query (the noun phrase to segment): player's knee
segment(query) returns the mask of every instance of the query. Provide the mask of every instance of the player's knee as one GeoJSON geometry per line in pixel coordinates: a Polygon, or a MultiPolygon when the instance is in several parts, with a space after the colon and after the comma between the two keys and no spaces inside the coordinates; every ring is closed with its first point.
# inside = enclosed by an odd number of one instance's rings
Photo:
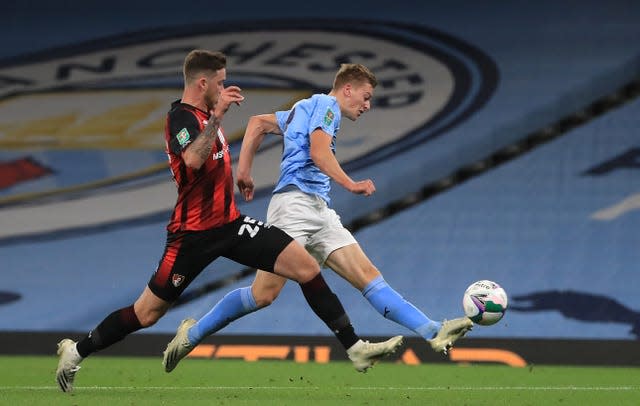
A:
{"type": "Polygon", "coordinates": [[[350,274],[348,279],[354,287],[360,290],[364,289],[369,283],[380,276],[382,275],[377,268],[373,265],[362,267],[358,272],[350,274]]]}
{"type": "Polygon", "coordinates": [[[278,257],[274,266],[274,272],[279,275],[295,281],[299,283],[304,283],[314,278],[320,271],[320,267],[313,257],[307,253],[305,249],[299,244],[292,241],[278,257]]]}
{"type": "Polygon", "coordinates": [[[298,271],[298,277],[297,282],[302,283],[309,281],[317,276],[320,272],[320,268],[318,264],[314,260],[310,260],[304,267],[300,267],[298,271]]]}
{"type": "Polygon", "coordinates": [[[278,296],[280,290],[263,290],[254,294],[254,299],[258,308],[266,307],[272,304],[278,296]]]}
{"type": "Polygon", "coordinates": [[[266,307],[273,303],[278,296],[284,286],[280,279],[274,281],[262,278],[264,279],[257,280],[252,286],[251,292],[254,300],[258,308],[266,307]]]}
{"type": "Polygon", "coordinates": [[[366,276],[369,279],[374,279],[381,275],[380,271],[378,269],[375,265],[371,264],[369,264],[369,265],[363,268],[362,274],[366,276]]]}
{"type": "Polygon", "coordinates": [[[161,318],[164,312],[157,310],[147,310],[143,311],[136,315],[143,329],[144,328],[151,327],[161,318]]]}

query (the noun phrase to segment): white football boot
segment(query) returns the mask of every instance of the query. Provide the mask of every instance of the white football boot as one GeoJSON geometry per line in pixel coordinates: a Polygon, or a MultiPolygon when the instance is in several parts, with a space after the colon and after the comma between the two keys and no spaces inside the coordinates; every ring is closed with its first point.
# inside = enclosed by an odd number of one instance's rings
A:
{"type": "Polygon", "coordinates": [[[192,326],[196,324],[196,320],[192,319],[186,319],[181,322],[178,328],[175,336],[168,344],[166,349],[163,354],[163,361],[162,363],[167,373],[171,372],[176,367],[180,360],[187,356],[192,351],[195,346],[191,344],[188,338],[188,331],[192,326]]]}
{"type": "Polygon", "coordinates": [[[76,347],[76,342],[70,339],[63,339],[56,345],[58,346],[57,353],[59,356],[59,360],[56,372],[56,377],[58,385],[63,392],[72,392],[75,376],[80,368],[79,364],[83,358],[78,353],[76,347]]]}
{"type": "Polygon", "coordinates": [[[403,343],[403,336],[395,336],[386,341],[377,343],[371,343],[367,341],[360,340],[348,349],[347,352],[349,358],[358,372],[364,372],[371,367],[382,358],[395,352],[403,343]]]}
{"type": "Polygon", "coordinates": [[[448,351],[458,339],[462,337],[473,328],[473,323],[467,316],[455,319],[443,321],[440,329],[434,338],[427,340],[430,344],[433,350],[437,352],[442,352],[446,354],[448,351]]]}

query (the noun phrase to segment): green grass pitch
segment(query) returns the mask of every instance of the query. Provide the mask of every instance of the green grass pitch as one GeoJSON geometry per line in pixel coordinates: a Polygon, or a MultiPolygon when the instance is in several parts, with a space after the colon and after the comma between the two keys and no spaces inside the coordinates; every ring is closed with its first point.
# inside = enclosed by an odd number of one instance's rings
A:
{"type": "Polygon", "coordinates": [[[515,368],[499,365],[460,365],[426,364],[415,366],[382,362],[365,374],[357,373],[347,361],[324,364],[275,361],[246,362],[231,360],[186,359],[170,375],[163,371],[160,358],[132,358],[96,356],[85,360],[77,376],[75,390],[71,395],[60,392],[55,382],[56,357],[1,356],[0,361],[0,405],[292,405],[303,406],[319,404],[334,405],[518,405],[640,405],[640,368],[535,366],[523,368],[515,368]]]}

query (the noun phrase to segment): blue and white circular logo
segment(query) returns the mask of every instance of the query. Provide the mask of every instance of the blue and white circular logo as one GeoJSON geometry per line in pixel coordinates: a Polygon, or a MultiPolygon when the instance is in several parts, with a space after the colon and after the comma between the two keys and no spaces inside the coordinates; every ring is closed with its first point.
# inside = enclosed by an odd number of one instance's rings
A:
{"type": "MultiPolygon", "coordinates": [[[[3,219],[0,229],[0,241],[98,225],[168,213],[175,203],[175,190],[167,170],[163,131],[165,116],[171,102],[182,94],[182,63],[185,55],[195,47],[222,51],[228,56],[227,83],[241,86],[246,102],[228,111],[223,123],[233,156],[237,155],[246,123],[251,115],[289,109],[296,100],[329,90],[340,63],[362,63],[370,68],[378,79],[371,111],[353,124],[346,119],[341,127],[337,157],[347,171],[374,163],[440,136],[473,114],[490,98],[499,79],[495,63],[477,48],[453,37],[425,27],[375,21],[306,20],[278,20],[144,32],[80,44],[0,64],[0,212],[3,219]]],[[[279,138],[267,139],[255,161],[254,176],[258,189],[269,190],[277,180],[281,149],[279,138]]]]}

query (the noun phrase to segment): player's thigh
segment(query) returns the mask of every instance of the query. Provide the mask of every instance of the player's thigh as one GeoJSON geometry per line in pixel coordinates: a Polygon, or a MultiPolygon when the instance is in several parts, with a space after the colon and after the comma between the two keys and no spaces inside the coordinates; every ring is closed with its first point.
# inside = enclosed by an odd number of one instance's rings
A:
{"type": "MultiPolygon", "coordinates": [[[[340,218],[334,210],[326,206],[319,210],[318,217],[322,219],[323,227],[310,236],[306,246],[307,250],[316,258],[321,265],[325,264],[328,258],[333,252],[352,245],[357,245],[357,242],[353,235],[342,224],[340,218]]],[[[354,267],[349,267],[354,273],[359,271],[354,267]]],[[[358,261],[358,263],[363,263],[363,261],[358,261]]]]}
{"type": "Polygon", "coordinates": [[[172,302],[176,300],[189,285],[202,271],[206,266],[219,256],[217,252],[223,249],[223,239],[219,237],[220,230],[210,230],[199,232],[183,232],[168,235],[164,252],[156,270],[149,280],[148,287],[153,294],[165,301],[172,302]]]}
{"type": "Polygon", "coordinates": [[[361,291],[367,284],[380,275],[380,273],[363,251],[358,243],[355,243],[333,250],[324,263],[353,286],[361,291]]]}
{"type": "Polygon", "coordinates": [[[282,251],[278,257],[274,266],[274,272],[276,274],[295,281],[299,283],[305,283],[312,279],[321,271],[317,261],[298,243],[294,240],[282,251]]]}
{"type": "Polygon", "coordinates": [[[268,213],[268,222],[280,228],[291,236],[307,250],[321,266],[332,251],[345,245],[355,243],[355,239],[343,226],[338,215],[327,206],[326,202],[319,197],[298,191],[291,191],[275,194],[270,201],[268,213]]]}
{"type": "Polygon", "coordinates": [[[313,278],[319,271],[319,267],[316,261],[307,253],[305,249],[290,236],[279,228],[245,216],[240,224],[236,224],[237,231],[234,237],[234,243],[223,255],[228,258],[244,265],[273,273],[298,282],[305,282],[313,278]]]}
{"type": "MultiPolygon", "coordinates": [[[[233,222],[229,235],[233,242],[223,254],[226,257],[241,264],[258,269],[278,273],[277,269],[283,266],[277,266],[278,261],[284,252],[290,252],[289,246],[294,242],[291,236],[290,236],[279,228],[247,216],[243,216],[237,221],[233,222]]],[[[293,244],[303,251],[299,244],[293,244]]],[[[288,278],[289,275],[282,275],[288,278]]]]}

